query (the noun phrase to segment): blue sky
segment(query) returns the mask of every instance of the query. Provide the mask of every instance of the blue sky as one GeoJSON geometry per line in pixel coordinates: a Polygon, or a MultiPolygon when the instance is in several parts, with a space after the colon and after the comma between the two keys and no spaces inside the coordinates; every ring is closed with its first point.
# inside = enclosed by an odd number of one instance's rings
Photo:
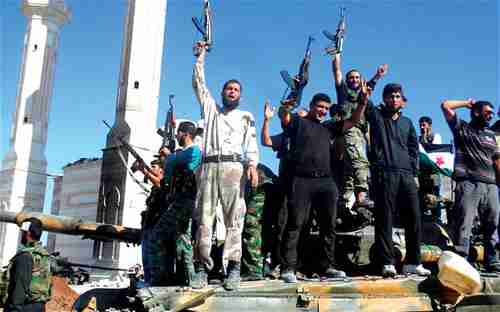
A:
{"type": "MultiPolygon", "coordinates": [[[[336,99],[331,73],[330,58],[323,52],[328,43],[321,33],[323,29],[335,30],[340,5],[347,6],[347,32],[344,47],[343,71],[355,67],[370,78],[379,64],[389,63],[389,73],[378,85],[373,100],[378,103],[383,85],[388,82],[402,82],[409,101],[405,113],[416,122],[419,116],[428,115],[434,119],[434,128],[447,142],[451,138],[438,105],[445,98],[473,98],[490,100],[498,107],[499,89],[498,37],[499,30],[498,5],[496,0],[400,0],[357,0],[345,1],[323,0],[312,1],[286,0],[265,1],[261,0],[213,0],[215,45],[207,57],[207,78],[212,94],[219,94],[223,82],[231,77],[243,81],[243,100],[240,108],[253,112],[260,134],[263,104],[266,98],[277,105],[285,87],[278,74],[283,68],[295,73],[303,55],[308,34],[314,36],[311,80],[305,91],[303,105],[317,92],[326,92],[336,99]]],[[[62,173],[63,166],[82,157],[101,157],[107,131],[101,120],[113,121],[114,117],[126,0],[67,0],[73,14],[71,22],[62,27],[50,117],[47,151],[49,173],[62,173]]],[[[158,125],[163,124],[170,92],[176,95],[177,117],[198,119],[199,109],[191,87],[191,77],[193,61],[191,47],[199,37],[191,23],[191,16],[200,14],[202,0],[169,0],[168,4],[158,120],[158,125]]],[[[10,128],[15,107],[16,87],[18,80],[26,21],[20,10],[20,0],[1,0],[0,49],[1,82],[0,87],[1,109],[0,152],[2,160],[8,149],[10,128]]],[[[277,169],[277,162],[269,149],[261,149],[263,163],[277,169]]],[[[271,129],[274,134],[279,131],[279,124],[275,119],[271,129]]]]}

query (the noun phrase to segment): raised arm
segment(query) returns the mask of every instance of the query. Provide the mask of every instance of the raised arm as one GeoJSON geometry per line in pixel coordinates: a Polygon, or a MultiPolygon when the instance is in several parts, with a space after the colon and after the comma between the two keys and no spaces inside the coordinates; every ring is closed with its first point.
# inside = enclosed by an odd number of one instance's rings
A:
{"type": "Polygon", "coordinates": [[[267,100],[264,106],[264,119],[262,128],[261,133],[261,144],[264,146],[268,147],[272,147],[272,142],[271,137],[269,131],[269,126],[271,119],[274,115],[274,111],[271,107],[268,101],[267,100]]]}
{"type": "Polygon", "coordinates": [[[459,108],[466,107],[470,109],[473,105],[474,104],[474,100],[470,99],[466,100],[446,100],[441,104],[441,108],[443,112],[445,119],[449,122],[453,120],[455,118],[456,114],[455,110],[459,108]]]}
{"type": "Polygon", "coordinates": [[[379,79],[386,75],[386,74],[388,70],[388,64],[383,64],[378,67],[375,74],[367,83],[369,87],[373,90],[374,90],[375,86],[379,79]]]}
{"type": "Polygon", "coordinates": [[[341,61],[341,58],[340,53],[336,53],[333,55],[332,64],[332,68],[333,76],[335,83],[336,86],[340,86],[342,81],[341,61]]]}
{"type": "Polygon", "coordinates": [[[193,70],[193,74],[192,83],[195,94],[201,106],[204,118],[208,115],[208,111],[211,109],[216,109],[216,104],[214,99],[210,93],[207,87],[205,77],[205,69],[204,71],[205,58],[207,51],[207,45],[203,42],[197,42],[194,47],[193,50],[196,60],[193,70]]]}
{"type": "Polygon", "coordinates": [[[355,110],[352,114],[350,118],[344,121],[343,126],[343,130],[349,129],[353,127],[358,123],[365,112],[367,106],[369,101],[369,97],[370,97],[372,93],[372,89],[368,85],[368,83],[364,80],[362,80],[361,85],[361,90],[360,95],[358,99],[358,104],[355,110]]]}

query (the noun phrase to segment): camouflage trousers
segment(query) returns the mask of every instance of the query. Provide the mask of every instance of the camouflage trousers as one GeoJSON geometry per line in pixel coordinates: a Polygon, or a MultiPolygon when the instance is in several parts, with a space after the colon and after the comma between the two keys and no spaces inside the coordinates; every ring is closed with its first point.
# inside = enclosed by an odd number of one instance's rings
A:
{"type": "Polygon", "coordinates": [[[181,198],[177,198],[161,216],[157,224],[153,228],[151,237],[154,241],[150,245],[150,257],[149,261],[151,269],[151,285],[156,286],[179,285],[189,285],[194,275],[193,256],[193,248],[191,242],[191,217],[195,201],[191,199],[181,198]]]}
{"type": "Polygon", "coordinates": [[[216,215],[216,209],[218,202],[221,205],[226,233],[223,254],[223,261],[225,264],[228,260],[239,262],[241,261],[241,237],[243,225],[243,219],[246,208],[243,194],[246,178],[243,174],[243,164],[235,162],[224,162],[222,163],[204,163],[201,168],[200,183],[198,190],[196,207],[193,214],[193,218],[196,224],[195,245],[194,255],[196,262],[203,265],[208,269],[212,268],[214,263],[210,255],[212,242],[213,226],[216,215]]]}
{"type": "Polygon", "coordinates": [[[369,163],[367,157],[367,141],[364,133],[359,128],[355,127],[348,130],[345,134],[345,157],[344,161],[345,167],[344,174],[343,197],[344,201],[347,203],[354,192],[368,192],[368,185],[369,163]]]}
{"type": "Polygon", "coordinates": [[[263,275],[263,267],[264,257],[262,253],[262,222],[265,198],[265,192],[260,188],[256,189],[251,189],[246,196],[246,203],[247,209],[244,221],[244,227],[242,237],[242,268],[241,266],[242,273],[247,273],[259,275],[263,275]]]}

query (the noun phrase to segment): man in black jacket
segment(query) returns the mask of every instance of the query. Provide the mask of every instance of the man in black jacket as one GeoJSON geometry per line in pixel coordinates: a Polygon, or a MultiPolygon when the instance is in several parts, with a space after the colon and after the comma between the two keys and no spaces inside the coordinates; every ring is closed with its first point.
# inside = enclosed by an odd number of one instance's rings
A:
{"type": "Polygon", "coordinates": [[[399,205],[399,211],[405,231],[407,258],[406,263],[403,267],[403,274],[411,273],[425,276],[431,273],[420,264],[420,253],[421,223],[417,187],[415,180],[418,168],[418,141],[416,131],[410,119],[402,115],[401,109],[405,106],[406,101],[401,84],[389,83],[383,89],[383,103],[377,107],[371,105],[367,106],[366,117],[370,125],[371,149],[369,155],[371,167],[372,185],[375,197],[375,246],[384,277],[392,277],[396,275],[392,237],[393,217],[396,208],[396,204],[404,201],[405,205],[399,205]]]}

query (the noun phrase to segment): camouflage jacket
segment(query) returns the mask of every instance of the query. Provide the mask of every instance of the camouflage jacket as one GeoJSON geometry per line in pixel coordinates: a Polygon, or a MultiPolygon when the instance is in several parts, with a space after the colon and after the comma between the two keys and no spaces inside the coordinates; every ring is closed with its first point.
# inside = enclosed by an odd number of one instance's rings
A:
{"type": "MultiPolygon", "coordinates": [[[[30,254],[33,261],[30,286],[25,301],[26,303],[43,302],[49,301],[51,297],[52,280],[51,263],[50,256],[46,249],[42,245],[40,241],[33,241],[22,247],[16,255],[10,260],[7,272],[6,274],[10,274],[11,268],[16,258],[20,255],[26,253],[30,254]]],[[[7,276],[7,280],[11,277],[7,276]]]]}

